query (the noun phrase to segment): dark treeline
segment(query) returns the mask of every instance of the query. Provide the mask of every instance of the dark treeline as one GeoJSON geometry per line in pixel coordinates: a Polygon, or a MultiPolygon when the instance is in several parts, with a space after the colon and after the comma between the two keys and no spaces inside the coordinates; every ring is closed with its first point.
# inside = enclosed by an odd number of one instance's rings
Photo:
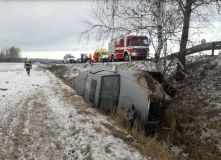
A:
{"type": "Polygon", "coordinates": [[[12,47],[5,49],[1,50],[0,53],[0,62],[15,62],[20,61],[17,59],[20,59],[20,49],[13,46],[12,47]]]}

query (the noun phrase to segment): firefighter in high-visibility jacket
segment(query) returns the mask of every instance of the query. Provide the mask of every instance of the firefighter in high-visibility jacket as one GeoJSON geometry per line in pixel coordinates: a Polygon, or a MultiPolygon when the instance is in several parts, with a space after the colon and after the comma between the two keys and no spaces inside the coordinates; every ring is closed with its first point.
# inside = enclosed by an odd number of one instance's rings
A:
{"type": "Polygon", "coordinates": [[[30,59],[29,61],[28,57],[25,61],[24,66],[25,70],[26,68],[27,75],[30,75],[30,71],[32,68],[32,63],[30,59]]]}

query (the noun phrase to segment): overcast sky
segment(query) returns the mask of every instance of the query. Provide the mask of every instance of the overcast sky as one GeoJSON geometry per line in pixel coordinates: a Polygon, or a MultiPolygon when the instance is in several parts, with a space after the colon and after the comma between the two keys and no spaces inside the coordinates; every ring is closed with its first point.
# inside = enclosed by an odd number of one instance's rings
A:
{"type": "MultiPolygon", "coordinates": [[[[82,45],[79,45],[79,39],[81,32],[85,30],[85,26],[84,19],[90,19],[91,14],[94,2],[89,0],[85,0],[59,1],[52,0],[44,1],[37,1],[5,0],[0,0],[0,49],[7,47],[14,46],[21,48],[22,51],[28,53],[29,52],[37,53],[42,51],[46,53],[48,51],[53,55],[53,51],[60,52],[67,51],[67,52],[75,50],[91,50],[90,45],[82,47],[82,45]]],[[[82,40],[81,43],[85,43],[85,40],[82,40]]]]}
{"type": "MultiPolygon", "coordinates": [[[[46,0],[48,1],[40,0],[0,0],[0,49],[12,46],[15,46],[21,48],[23,56],[47,58],[61,58],[68,53],[72,53],[78,56],[82,52],[92,52],[97,46],[91,43],[85,43],[87,40],[83,38],[79,44],[79,39],[81,32],[85,30],[86,26],[84,22],[85,19],[90,19],[95,5],[92,0],[46,0]]],[[[212,39],[220,40],[221,34],[219,34],[221,27],[221,21],[220,16],[214,18],[213,25],[209,29],[205,29],[198,35],[200,40],[203,36],[209,41],[212,39]]]]}

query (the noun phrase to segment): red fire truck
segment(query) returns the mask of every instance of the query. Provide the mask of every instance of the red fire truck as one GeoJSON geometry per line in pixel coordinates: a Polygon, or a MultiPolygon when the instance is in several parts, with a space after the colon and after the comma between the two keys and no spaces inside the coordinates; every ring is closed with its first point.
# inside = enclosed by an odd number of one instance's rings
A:
{"type": "Polygon", "coordinates": [[[129,61],[130,57],[132,59],[146,59],[149,55],[149,47],[148,38],[145,36],[141,36],[130,35],[114,40],[111,41],[108,46],[108,51],[110,55],[112,61],[118,60],[122,60],[129,61]]]}

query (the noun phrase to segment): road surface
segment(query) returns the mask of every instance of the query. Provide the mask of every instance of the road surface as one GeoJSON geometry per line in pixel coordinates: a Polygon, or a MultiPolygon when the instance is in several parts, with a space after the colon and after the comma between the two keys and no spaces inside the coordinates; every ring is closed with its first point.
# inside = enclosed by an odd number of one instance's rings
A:
{"type": "Polygon", "coordinates": [[[106,126],[112,126],[109,118],[99,113],[94,109],[88,106],[81,97],[75,95],[75,91],[70,88],[48,71],[36,66],[32,68],[30,76],[27,76],[22,64],[11,63],[0,63],[0,160],[18,160],[28,159],[45,160],[75,159],[79,160],[84,159],[92,160],[90,159],[111,160],[150,159],[149,157],[144,157],[134,148],[120,138],[116,137],[106,126]]]}

